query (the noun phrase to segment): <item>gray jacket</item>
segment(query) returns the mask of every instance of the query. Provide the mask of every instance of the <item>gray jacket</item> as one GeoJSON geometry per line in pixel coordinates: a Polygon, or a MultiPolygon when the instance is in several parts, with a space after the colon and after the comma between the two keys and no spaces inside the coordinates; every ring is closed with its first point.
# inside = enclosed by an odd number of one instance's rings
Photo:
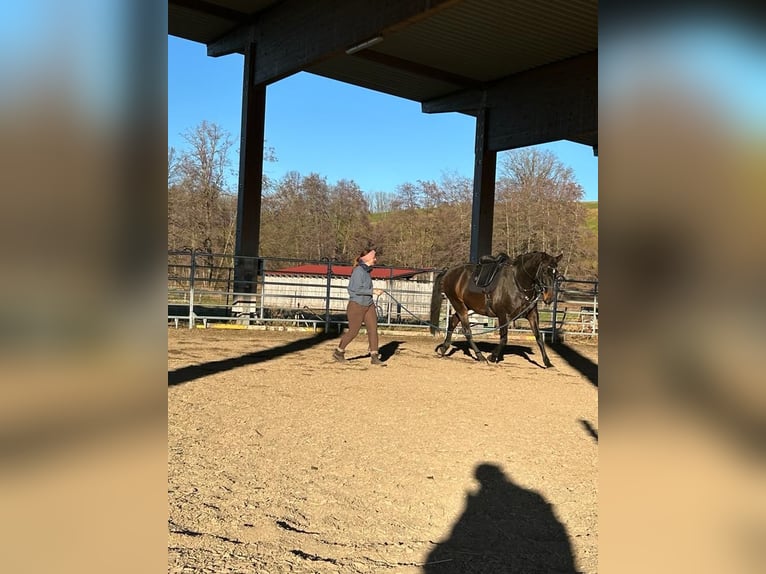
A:
{"type": "Polygon", "coordinates": [[[347,289],[349,293],[350,301],[356,302],[362,306],[366,307],[373,304],[373,286],[370,272],[372,268],[361,262],[353,269],[347,289]]]}

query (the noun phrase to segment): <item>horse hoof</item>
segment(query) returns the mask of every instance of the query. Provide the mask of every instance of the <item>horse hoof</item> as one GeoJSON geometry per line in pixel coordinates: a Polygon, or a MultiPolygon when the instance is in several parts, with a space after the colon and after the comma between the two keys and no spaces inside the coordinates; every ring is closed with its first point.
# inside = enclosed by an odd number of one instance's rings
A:
{"type": "Polygon", "coordinates": [[[439,357],[444,357],[446,351],[444,347],[441,345],[440,345],[435,348],[435,351],[439,357]]]}

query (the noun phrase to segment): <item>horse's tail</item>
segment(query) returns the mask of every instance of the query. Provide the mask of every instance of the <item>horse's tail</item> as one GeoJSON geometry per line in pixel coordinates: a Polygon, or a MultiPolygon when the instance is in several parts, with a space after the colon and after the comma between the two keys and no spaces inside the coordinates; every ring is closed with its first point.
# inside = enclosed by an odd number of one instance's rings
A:
{"type": "Polygon", "coordinates": [[[436,275],[432,292],[430,314],[430,332],[433,336],[437,332],[438,326],[442,303],[442,281],[448,269],[444,269],[436,275]]]}

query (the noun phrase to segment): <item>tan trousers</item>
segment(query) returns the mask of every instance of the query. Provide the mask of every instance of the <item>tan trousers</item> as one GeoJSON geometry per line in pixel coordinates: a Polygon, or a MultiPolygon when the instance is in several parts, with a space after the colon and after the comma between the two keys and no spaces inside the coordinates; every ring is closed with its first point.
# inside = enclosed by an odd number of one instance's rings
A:
{"type": "Polygon", "coordinates": [[[371,353],[377,353],[378,349],[377,317],[375,305],[365,307],[350,300],[347,307],[347,316],[349,324],[348,329],[343,335],[339,344],[339,349],[344,350],[347,346],[357,335],[361,329],[362,323],[366,326],[369,345],[369,349],[371,353]]]}

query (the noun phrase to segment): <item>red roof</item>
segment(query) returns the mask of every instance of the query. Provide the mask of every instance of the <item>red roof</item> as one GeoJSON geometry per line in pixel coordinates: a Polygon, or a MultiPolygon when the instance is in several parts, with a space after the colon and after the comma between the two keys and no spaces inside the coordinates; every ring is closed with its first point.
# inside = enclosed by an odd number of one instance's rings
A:
{"type": "MultiPolygon", "coordinates": [[[[411,277],[425,271],[421,269],[403,268],[373,267],[371,274],[372,279],[398,279],[411,277]]],[[[326,276],[328,268],[327,264],[305,264],[299,266],[284,268],[272,272],[272,273],[302,275],[317,275],[326,276]]],[[[343,277],[350,277],[354,266],[348,265],[332,264],[332,275],[343,277]]]]}

